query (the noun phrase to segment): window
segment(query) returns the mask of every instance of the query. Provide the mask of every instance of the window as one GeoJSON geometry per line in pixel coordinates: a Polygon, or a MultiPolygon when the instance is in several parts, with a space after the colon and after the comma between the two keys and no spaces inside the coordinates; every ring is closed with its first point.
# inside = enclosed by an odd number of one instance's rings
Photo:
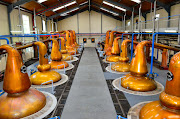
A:
{"type": "Polygon", "coordinates": [[[30,34],[30,27],[29,20],[29,16],[25,15],[22,15],[23,24],[24,34],[30,34]]]}
{"type": "Polygon", "coordinates": [[[130,21],[128,21],[127,26],[130,26],[130,21]]]}
{"type": "Polygon", "coordinates": [[[42,32],[46,32],[46,24],[45,20],[42,20],[43,30],[42,32]]]}
{"type": "Polygon", "coordinates": [[[159,20],[160,14],[156,14],[155,19],[155,21],[158,21],[159,20]]]}

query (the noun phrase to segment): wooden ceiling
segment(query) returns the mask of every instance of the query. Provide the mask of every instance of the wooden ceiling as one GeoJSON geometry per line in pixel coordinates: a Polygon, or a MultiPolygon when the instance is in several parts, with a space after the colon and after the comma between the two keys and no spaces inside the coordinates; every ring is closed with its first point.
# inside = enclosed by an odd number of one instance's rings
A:
{"type": "MultiPolygon", "coordinates": [[[[38,0],[1,0],[1,2],[0,3],[3,4],[3,2],[9,5],[19,5],[23,8],[33,13],[34,9],[35,9],[37,15],[46,15],[47,18],[52,18],[55,20],[66,18],[66,16],[61,16],[61,13],[65,13],[66,12],[71,11],[68,16],[73,15],[86,10],[93,10],[99,12],[117,19],[121,20],[123,16],[125,13],[122,11],[113,7],[107,5],[103,3],[103,0],[81,0],[76,0],[76,3],[72,5],[56,11],[54,12],[53,13],[53,9],[57,8],[73,1],[74,0],[48,0],[44,2],[40,3],[38,3],[38,0]],[[112,14],[108,12],[101,9],[99,8],[103,8],[119,14],[119,16],[115,16],[112,14]],[[80,8],[78,10],[72,11],[74,8],[78,8],[76,7],[80,8]],[[81,4],[85,2],[87,2],[85,4],[81,5],[81,4]],[[89,5],[89,1],[90,1],[90,8],[89,5]]],[[[133,6],[135,11],[134,14],[138,16],[138,12],[140,5],[130,0],[104,0],[115,5],[126,9],[126,18],[128,19],[131,17],[133,8],[133,6]]],[[[141,9],[142,13],[147,13],[151,10],[151,4],[153,8],[154,5],[150,3],[155,0],[141,0],[142,2],[142,7],[141,9]]],[[[157,3],[157,7],[166,8],[167,11],[169,6],[179,0],[158,0],[157,3]]]]}

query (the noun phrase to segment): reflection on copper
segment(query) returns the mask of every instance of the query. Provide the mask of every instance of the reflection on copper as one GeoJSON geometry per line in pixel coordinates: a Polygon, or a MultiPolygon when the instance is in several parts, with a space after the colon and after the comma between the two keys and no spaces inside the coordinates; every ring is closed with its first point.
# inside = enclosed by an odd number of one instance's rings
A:
{"type": "Polygon", "coordinates": [[[167,75],[167,79],[166,84],[165,91],[164,91],[160,94],[159,101],[155,101],[147,104],[140,110],[139,118],[142,119],[147,119],[151,118],[156,119],[180,119],[180,52],[176,54],[172,57],[172,58],[170,62],[169,69],[169,71],[167,75]]]}
{"type": "MultiPolygon", "coordinates": [[[[49,65],[48,62],[48,58],[47,49],[44,43],[43,43],[39,41],[37,42],[36,42],[33,44],[39,46],[39,65],[37,66],[38,72],[37,72],[30,76],[30,81],[31,79],[32,84],[37,85],[41,85],[41,84],[50,80],[53,80],[53,82],[56,82],[60,80],[61,79],[61,75],[58,72],[54,71],[50,71],[51,67],[50,63],[49,65]]],[[[55,60],[61,59],[62,56],[60,55],[62,54],[56,53],[56,55],[53,55],[53,59],[57,59],[55,60]]],[[[45,84],[49,84],[52,82],[49,82],[45,84]]],[[[53,49],[52,52],[54,53],[53,49]]],[[[56,46],[55,48],[57,48],[56,46]]]]}
{"type": "Polygon", "coordinates": [[[13,48],[8,45],[2,45],[1,47],[0,45],[0,50],[6,50],[8,54],[6,67],[4,80],[3,85],[3,89],[5,92],[4,94],[0,96],[0,118],[3,119],[13,119],[22,118],[30,115],[40,110],[45,106],[46,102],[46,98],[43,93],[42,93],[35,89],[30,88],[31,84],[27,72],[26,74],[27,69],[25,65],[23,65],[23,62],[19,53],[16,49],[13,48]]]}

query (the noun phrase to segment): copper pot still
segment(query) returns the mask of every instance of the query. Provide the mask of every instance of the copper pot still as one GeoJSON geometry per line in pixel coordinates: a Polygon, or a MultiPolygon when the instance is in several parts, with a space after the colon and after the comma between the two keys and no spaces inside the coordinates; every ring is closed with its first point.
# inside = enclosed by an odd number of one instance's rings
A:
{"type": "MultiPolygon", "coordinates": [[[[54,71],[49,71],[51,70],[51,66],[52,65],[48,64],[48,58],[47,49],[45,44],[39,41],[37,42],[36,42],[33,44],[39,46],[39,65],[37,66],[38,72],[35,73],[30,76],[31,83],[34,85],[41,85],[41,84],[50,80],[53,80],[53,82],[56,82],[60,80],[61,79],[61,75],[58,72],[54,71]]],[[[61,59],[61,54],[58,54],[57,52],[56,56],[53,57],[58,60],[59,59],[61,59]]],[[[49,82],[45,84],[49,84],[52,82],[49,82]]],[[[53,53],[53,50],[52,51],[53,53]]]]}
{"type": "Polygon", "coordinates": [[[160,95],[159,97],[159,101],[154,101],[145,105],[140,111],[139,116],[140,119],[150,119],[148,118],[157,119],[180,119],[180,52],[176,54],[172,57],[172,58],[170,62],[168,74],[167,72],[167,79],[165,89],[160,95]]]}
{"type": "Polygon", "coordinates": [[[25,65],[23,65],[23,62],[19,53],[17,50],[8,45],[2,45],[1,47],[0,45],[0,50],[6,50],[8,54],[6,67],[3,85],[3,90],[6,92],[1,96],[0,97],[0,118],[13,119],[15,119],[25,117],[37,112],[43,108],[45,106],[46,102],[46,98],[44,94],[35,89],[30,88],[31,84],[27,73],[26,72],[27,70],[25,65]]]}

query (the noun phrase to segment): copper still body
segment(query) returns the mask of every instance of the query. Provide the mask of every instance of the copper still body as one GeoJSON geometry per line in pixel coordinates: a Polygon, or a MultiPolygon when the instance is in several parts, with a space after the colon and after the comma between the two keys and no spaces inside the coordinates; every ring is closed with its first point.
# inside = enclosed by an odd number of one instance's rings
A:
{"type": "Polygon", "coordinates": [[[51,58],[52,60],[49,64],[51,65],[51,69],[62,69],[67,67],[70,65],[66,62],[65,61],[61,61],[62,59],[62,55],[60,51],[59,50],[59,46],[58,41],[54,39],[49,39],[53,41],[53,44],[51,54],[51,58]]]}
{"type": "Polygon", "coordinates": [[[111,30],[108,30],[106,33],[105,44],[104,51],[106,51],[109,45],[109,38],[111,30]]]}
{"type": "Polygon", "coordinates": [[[72,44],[74,44],[73,40],[74,42],[73,37],[73,33],[70,29],[70,31],[65,31],[66,33],[66,41],[67,39],[66,44],[66,49],[67,49],[69,54],[74,55],[76,53],[77,55],[78,51],[77,53],[77,48],[72,44]],[[74,46],[74,47],[73,48],[73,46],[74,46]]]}
{"type": "MultiPolygon", "coordinates": [[[[37,66],[38,72],[37,72],[30,76],[30,81],[31,79],[32,84],[37,85],[41,85],[41,84],[50,80],[53,80],[53,82],[56,82],[60,80],[61,79],[61,75],[58,72],[54,71],[49,71],[51,70],[51,66],[52,65],[48,64],[48,58],[47,49],[44,43],[40,42],[36,42],[33,44],[39,46],[39,65],[37,66]]],[[[56,54],[55,58],[61,57],[61,54],[57,53],[56,54]]],[[[45,84],[49,84],[52,82],[49,82],[45,84]]],[[[52,51],[53,53],[53,50],[52,51]]]]}
{"type": "Polygon", "coordinates": [[[60,39],[61,43],[61,49],[62,57],[62,61],[69,61],[73,59],[73,56],[67,53],[69,51],[66,50],[65,39],[62,37],[57,38],[60,39]]]}
{"type": "Polygon", "coordinates": [[[111,54],[113,55],[108,56],[106,59],[106,61],[113,62],[118,62],[119,60],[119,58],[120,50],[118,41],[120,38],[121,37],[117,37],[117,39],[116,37],[113,43],[112,49],[111,50],[111,54]]]}
{"type": "Polygon", "coordinates": [[[1,47],[0,45],[0,50],[6,50],[8,54],[7,62],[6,67],[3,85],[3,89],[5,92],[4,94],[0,96],[0,118],[5,119],[13,119],[22,118],[30,115],[37,112],[43,108],[46,104],[46,98],[44,94],[35,89],[30,88],[31,84],[27,73],[26,72],[27,70],[25,65],[23,65],[23,62],[19,53],[16,49],[13,48],[8,45],[2,45],[1,47]]]}
{"type": "Polygon", "coordinates": [[[159,101],[157,101],[151,102],[145,105],[140,111],[139,118],[142,119],[150,119],[148,118],[157,119],[180,119],[180,52],[176,54],[175,54],[172,58],[170,62],[169,68],[169,72],[167,74],[167,79],[166,84],[165,91],[164,91],[160,94],[159,101]]]}
{"type": "MultiPolygon", "coordinates": [[[[122,34],[124,32],[112,31],[110,33],[110,37],[109,42],[107,46],[108,47],[104,49],[106,50],[104,50],[107,56],[112,55],[113,55],[111,51],[112,51],[112,49],[114,38],[114,33],[121,33],[122,34]]],[[[120,51],[119,50],[119,52],[120,52],[120,51]]],[[[114,51],[114,53],[115,53],[115,52],[114,51]]]]}
{"type": "MultiPolygon", "coordinates": [[[[132,43],[130,42],[132,41],[127,39],[123,41],[121,45],[121,53],[119,59],[118,57],[118,62],[114,64],[112,64],[111,69],[118,72],[129,72],[130,70],[130,66],[129,59],[127,55],[127,51],[128,43],[132,43]]],[[[138,44],[138,42],[134,41],[133,42],[134,44],[138,44]]]]}
{"type": "Polygon", "coordinates": [[[121,86],[130,90],[136,91],[140,91],[142,92],[155,90],[157,88],[156,83],[154,80],[146,76],[146,75],[148,72],[146,59],[144,51],[144,46],[147,44],[152,43],[149,41],[141,41],[137,46],[135,50],[135,56],[132,60],[130,64],[130,73],[126,75],[124,76],[126,77],[121,78],[121,86]]]}

